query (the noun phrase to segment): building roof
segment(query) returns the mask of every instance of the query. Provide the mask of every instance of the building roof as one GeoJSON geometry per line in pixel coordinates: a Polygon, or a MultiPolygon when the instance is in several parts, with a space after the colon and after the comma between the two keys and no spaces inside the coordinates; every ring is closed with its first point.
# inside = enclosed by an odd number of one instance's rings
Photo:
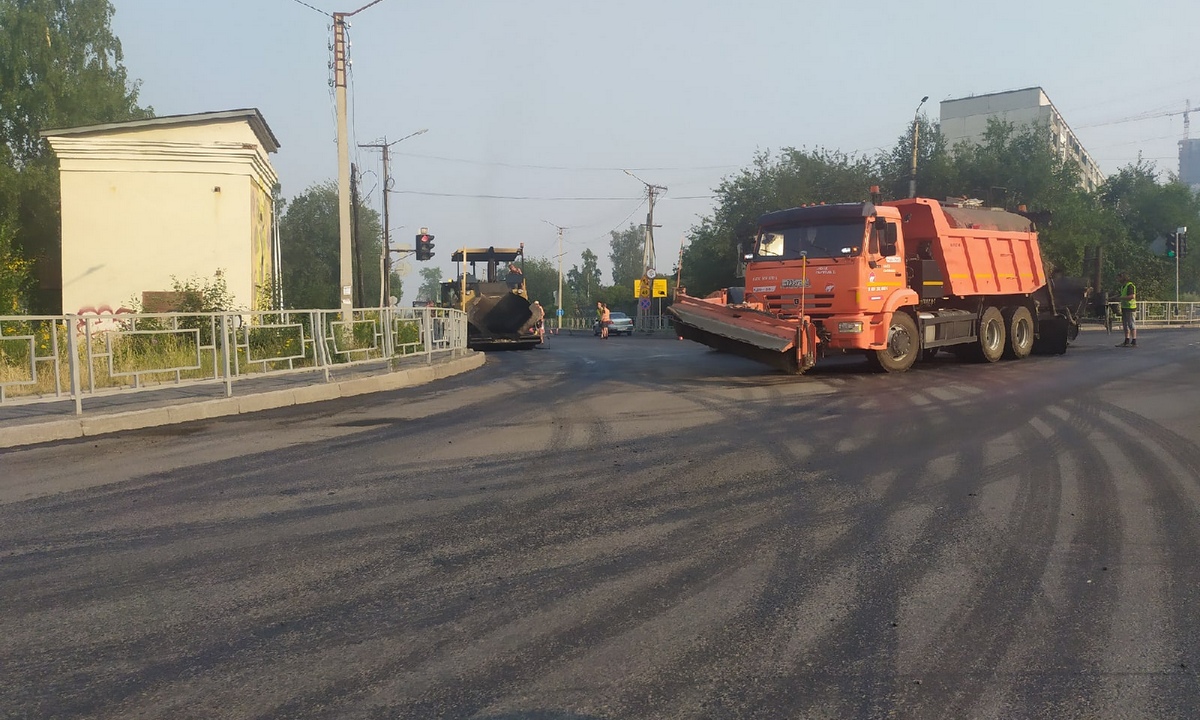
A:
{"type": "Polygon", "coordinates": [[[950,103],[964,100],[968,100],[1020,93],[1035,91],[1045,92],[1041,86],[1030,86],[1030,87],[1008,90],[994,92],[975,95],[971,95],[940,101],[943,103],[950,103]]]}
{"type": "Polygon", "coordinates": [[[244,108],[232,110],[164,116],[144,119],[68,128],[43,130],[39,134],[44,137],[97,134],[143,128],[207,123],[215,121],[241,119],[249,123],[266,152],[277,152],[280,145],[258,108],[244,108]]]}

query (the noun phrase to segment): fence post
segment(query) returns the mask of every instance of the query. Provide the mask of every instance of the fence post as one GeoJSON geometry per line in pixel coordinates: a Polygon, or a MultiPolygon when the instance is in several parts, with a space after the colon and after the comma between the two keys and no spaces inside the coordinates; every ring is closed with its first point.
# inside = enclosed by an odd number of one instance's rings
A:
{"type": "Polygon", "coordinates": [[[318,360],[323,370],[324,380],[327,384],[330,380],[329,366],[330,364],[326,340],[325,315],[319,310],[312,310],[311,315],[317,338],[319,339],[318,360]]]}
{"type": "Polygon", "coordinates": [[[432,332],[432,324],[430,320],[431,310],[428,308],[420,308],[421,317],[422,335],[425,341],[424,343],[427,357],[427,363],[432,364],[433,341],[432,332]]]}
{"type": "Polygon", "coordinates": [[[82,393],[76,333],[77,315],[67,315],[67,330],[71,393],[73,397],[76,415],[82,415],[81,397],[82,393]]]}
{"type": "Polygon", "coordinates": [[[384,357],[390,362],[394,354],[394,339],[392,335],[392,321],[391,319],[392,311],[390,306],[381,307],[380,320],[383,325],[383,349],[384,357]]]}
{"type": "Polygon", "coordinates": [[[230,370],[229,337],[229,315],[224,312],[221,316],[221,338],[222,354],[225,394],[227,398],[232,396],[232,380],[230,370]]]}

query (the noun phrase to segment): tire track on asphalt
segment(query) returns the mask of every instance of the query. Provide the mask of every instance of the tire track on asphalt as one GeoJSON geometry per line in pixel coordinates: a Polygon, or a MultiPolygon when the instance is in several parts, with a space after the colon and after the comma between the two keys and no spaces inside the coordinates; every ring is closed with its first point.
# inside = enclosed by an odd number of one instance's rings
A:
{"type": "MultiPolygon", "coordinates": [[[[1196,678],[1196,642],[1200,637],[1194,606],[1200,598],[1200,571],[1195,562],[1200,553],[1200,510],[1198,506],[1197,479],[1200,475],[1200,450],[1190,441],[1146,417],[1103,401],[1088,398],[1075,401],[1073,406],[1092,432],[1101,434],[1105,442],[1097,448],[1103,453],[1115,454],[1126,466],[1139,469],[1137,475],[1147,479],[1137,491],[1145,494],[1149,502],[1141,518],[1132,507],[1124,511],[1127,516],[1124,546],[1155,548],[1154,555],[1135,564],[1122,559],[1122,575],[1137,574],[1128,584],[1125,604],[1137,603],[1119,616],[1136,618],[1145,627],[1141,633],[1125,624],[1112,630],[1130,636],[1147,677],[1140,689],[1146,702],[1152,699],[1165,717],[1188,717],[1200,701],[1196,678]],[[1147,578],[1145,567],[1163,566],[1158,578],[1147,578]],[[1147,617],[1147,610],[1156,610],[1158,617],[1147,617]],[[1157,698],[1172,698],[1173,707],[1157,698]]],[[[1112,657],[1107,664],[1129,664],[1127,660],[1112,657]]],[[[1130,702],[1124,692],[1119,701],[1130,702]]],[[[1133,707],[1146,707],[1145,701],[1133,707]]]]}
{"type": "MultiPolygon", "coordinates": [[[[879,548],[885,539],[883,532],[900,512],[889,509],[903,506],[917,491],[914,480],[894,482],[883,497],[855,509],[857,526],[864,530],[830,551],[828,559],[805,563],[823,575],[842,558],[866,557],[853,610],[836,619],[804,657],[811,658],[836,657],[874,658],[854,671],[830,674],[796,669],[768,686],[755,704],[741,710],[752,715],[765,713],[796,699],[800,687],[825,708],[840,707],[847,713],[873,716],[899,710],[888,698],[902,697],[894,669],[898,652],[896,630],[877,622],[878,618],[896,617],[899,604],[911,587],[929,571],[929,559],[921,555],[892,560],[879,548]],[[814,685],[824,681],[824,689],[814,685]],[[842,638],[853,638],[849,645],[842,638]]],[[[915,539],[911,546],[938,548],[944,538],[963,531],[970,524],[968,494],[947,483],[941,489],[925,491],[925,503],[943,508],[918,522],[911,532],[915,539]]],[[[909,453],[908,460],[896,467],[897,478],[920,478],[928,465],[948,456],[958,457],[960,478],[975,475],[983,481],[1019,470],[1019,464],[1004,462],[984,469],[981,456],[962,452],[958,445],[933,442],[922,446],[923,453],[909,453]]],[[[959,403],[953,411],[937,404],[916,418],[906,418],[908,432],[897,437],[937,437],[929,413],[937,413],[949,424],[966,421],[969,406],[959,403]]],[[[1025,419],[1024,411],[1017,408],[992,418],[1000,433],[1019,426],[1025,419]]],[[[884,457],[893,457],[886,445],[878,454],[884,457]]],[[[805,660],[797,657],[794,668],[805,660]]],[[[841,464],[832,458],[831,465],[841,464]]]]}

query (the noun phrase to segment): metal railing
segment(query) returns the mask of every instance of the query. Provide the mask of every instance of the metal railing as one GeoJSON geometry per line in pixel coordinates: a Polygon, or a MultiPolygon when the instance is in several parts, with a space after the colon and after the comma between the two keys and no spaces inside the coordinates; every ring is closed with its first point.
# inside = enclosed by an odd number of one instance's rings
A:
{"type": "MultiPolygon", "coordinates": [[[[670,315],[647,315],[639,318],[635,315],[629,315],[634,320],[636,330],[640,331],[651,332],[670,330],[671,326],[670,315]]],[[[561,328],[565,330],[582,331],[591,331],[597,319],[593,317],[563,317],[561,328]]],[[[557,319],[551,317],[548,321],[548,328],[555,329],[559,327],[557,319]]]]}
{"type": "Polygon", "coordinates": [[[74,399],[77,414],[82,413],[82,397],[195,384],[223,384],[226,397],[232,396],[235,382],[242,379],[318,371],[328,383],[331,369],[414,358],[431,363],[435,355],[454,354],[467,350],[467,316],[459,310],[436,308],[355,309],[345,318],[340,310],[299,310],[260,312],[111,314],[46,316],[0,316],[0,403],[41,402],[74,399]]]}
{"type": "MultiPolygon", "coordinates": [[[[1135,316],[1135,322],[1140,327],[1160,327],[1200,325],[1200,302],[1146,301],[1138,301],[1135,316]]],[[[1103,324],[1111,331],[1112,327],[1121,328],[1121,312],[1119,303],[1110,301],[1106,304],[1104,317],[1092,318],[1103,324]]]]}

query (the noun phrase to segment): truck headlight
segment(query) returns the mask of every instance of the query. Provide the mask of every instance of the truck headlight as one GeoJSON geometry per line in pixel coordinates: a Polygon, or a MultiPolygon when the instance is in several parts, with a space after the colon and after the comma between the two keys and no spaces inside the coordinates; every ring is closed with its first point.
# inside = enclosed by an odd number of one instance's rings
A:
{"type": "Polygon", "coordinates": [[[863,322],[859,321],[852,322],[838,322],[838,333],[859,333],[863,332],[863,322]]]}

